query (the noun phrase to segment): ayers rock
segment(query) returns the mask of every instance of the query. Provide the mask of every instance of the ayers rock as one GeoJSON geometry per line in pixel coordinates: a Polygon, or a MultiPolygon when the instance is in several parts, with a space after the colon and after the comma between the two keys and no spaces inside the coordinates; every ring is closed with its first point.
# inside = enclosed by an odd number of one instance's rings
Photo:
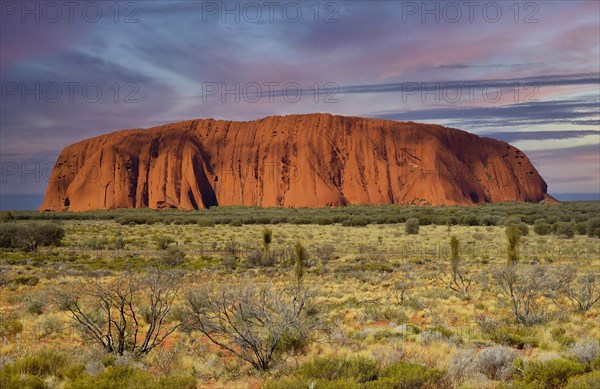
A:
{"type": "Polygon", "coordinates": [[[200,209],[218,205],[317,207],[357,204],[398,204],[467,205],[508,201],[537,202],[554,199],[547,195],[547,185],[523,153],[507,143],[436,125],[324,114],[308,114],[268,117],[258,120],[242,122],[207,119],[186,121],[147,129],[124,130],[81,141],[64,149],[56,162],[41,210],[63,210],[78,211],[125,208],[161,208],[200,209]]]}

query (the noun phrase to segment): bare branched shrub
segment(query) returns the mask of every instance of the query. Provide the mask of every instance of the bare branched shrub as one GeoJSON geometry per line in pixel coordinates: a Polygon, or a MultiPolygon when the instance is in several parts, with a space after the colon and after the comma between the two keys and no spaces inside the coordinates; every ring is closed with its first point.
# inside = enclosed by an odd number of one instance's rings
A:
{"type": "Polygon", "coordinates": [[[166,320],[179,290],[180,278],[177,273],[163,271],[156,269],[140,275],[126,274],[112,282],[102,282],[96,279],[70,284],[67,288],[54,291],[55,302],[71,318],[77,322],[78,326],[85,338],[97,344],[110,353],[121,355],[127,352],[139,355],[146,354],[162,342],[179,327],[181,323],[166,327],[166,320]]]}
{"type": "Polygon", "coordinates": [[[492,275],[495,282],[495,295],[500,301],[510,307],[517,322],[523,324],[530,324],[543,319],[545,315],[544,304],[540,304],[540,300],[545,293],[549,291],[551,284],[547,268],[542,266],[536,266],[528,268],[521,268],[514,264],[507,267],[499,269],[492,275]]]}
{"type": "Polygon", "coordinates": [[[570,283],[565,286],[564,293],[571,302],[574,307],[580,311],[589,311],[600,299],[600,277],[596,274],[592,272],[588,272],[577,277],[570,283]]]}
{"type": "Polygon", "coordinates": [[[276,254],[275,250],[264,250],[256,249],[249,251],[246,255],[246,262],[247,266],[252,267],[269,267],[275,265],[276,258],[276,254]]]}
{"type": "Polygon", "coordinates": [[[324,245],[319,245],[315,247],[314,252],[316,257],[322,265],[326,265],[331,259],[333,259],[335,252],[335,246],[332,244],[322,244],[324,245]]]}
{"type": "Polygon", "coordinates": [[[307,302],[309,295],[305,289],[297,287],[281,290],[265,287],[229,285],[214,290],[203,288],[188,293],[187,300],[190,311],[192,325],[216,345],[250,364],[257,370],[268,370],[271,366],[277,350],[283,339],[293,333],[301,333],[307,338],[311,328],[310,319],[307,314],[307,302]]]}
{"type": "Polygon", "coordinates": [[[226,243],[225,245],[225,249],[226,253],[237,261],[239,257],[241,250],[241,246],[239,242],[234,238],[230,238],[226,243]]]}
{"type": "Polygon", "coordinates": [[[408,291],[415,288],[416,284],[416,280],[414,275],[410,268],[407,268],[401,273],[400,280],[395,283],[393,292],[397,303],[400,305],[404,305],[408,296],[408,291]]]}
{"type": "Polygon", "coordinates": [[[561,307],[565,298],[571,303],[572,307],[579,311],[584,312],[590,310],[600,299],[600,278],[598,274],[592,271],[589,271],[578,275],[577,268],[572,265],[567,265],[554,268],[550,275],[552,285],[549,295],[557,306],[561,307]]]}
{"type": "Polygon", "coordinates": [[[473,281],[469,276],[462,263],[459,253],[460,244],[457,238],[453,236],[450,241],[451,254],[450,261],[450,273],[449,278],[442,274],[439,278],[445,286],[459,294],[462,298],[467,299],[469,298],[469,293],[473,286],[473,281]]]}
{"type": "Polygon", "coordinates": [[[479,314],[474,317],[474,320],[483,333],[487,334],[491,334],[495,332],[500,328],[501,324],[497,319],[488,316],[484,314],[479,314]]]}
{"type": "Polygon", "coordinates": [[[258,249],[254,249],[256,250],[252,250],[246,254],[246,262],[247,262],[249,266],[254,267],[260,266],[262,259],[263,255],[263,251],[262,251],[258,249]]]}

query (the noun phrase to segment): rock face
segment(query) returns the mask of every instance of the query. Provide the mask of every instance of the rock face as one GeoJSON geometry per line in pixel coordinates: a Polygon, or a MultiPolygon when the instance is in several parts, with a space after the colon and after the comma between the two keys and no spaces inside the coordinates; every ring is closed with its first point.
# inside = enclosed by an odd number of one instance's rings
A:
{"type": "Polygon", "coordinates": [[[79,211],[124,208],[177,208],[189,210],[221,205],[316,207],[356,204],[405,204],[466,205],[510,201],[537,202],[548,199],[546,184],[524,154],[507,143],[440,126],[324,114],[272,117],[246,122],[220,121],[211,119],[187,121],[148,129],[124,130],[85,140],[65,148],[56,162],[41,210],[62,210],[79,211]]]}

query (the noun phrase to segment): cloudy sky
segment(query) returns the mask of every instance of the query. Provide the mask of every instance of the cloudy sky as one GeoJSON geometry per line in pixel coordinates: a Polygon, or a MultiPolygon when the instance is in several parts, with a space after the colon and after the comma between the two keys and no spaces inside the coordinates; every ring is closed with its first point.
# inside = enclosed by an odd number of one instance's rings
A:
{"type": "Polygon", "coordinates": [[[118,129],[147,127],[194,118],[248,120],[270,115],[320,112],[442,124],[507,141],[525,151],[549,184],[549,193],[599,193],[600,185],[600,1],[541,1],[515,3],[511,1],[447,2],[374,1],[302,2],[210,2],[188,1],[76,2],[69,7],[63,3],[1,1],[0,66],[2,93],[0,124],[1,194],[44,194],[50,169],[62,148],[76,141],[118,129]]]}

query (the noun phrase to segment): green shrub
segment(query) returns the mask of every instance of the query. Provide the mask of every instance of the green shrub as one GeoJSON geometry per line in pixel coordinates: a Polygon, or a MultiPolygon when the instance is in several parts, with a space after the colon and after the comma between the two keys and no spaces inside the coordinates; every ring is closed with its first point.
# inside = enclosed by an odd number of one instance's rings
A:
{"type": "Polygon", "coordinates": [[[528,336],[528,332],[525,328],[517,327],[502,326],[495,329],[489,334],[491,340],[498,344],[508,346],[519,349],[523,349],[526,345],[531,346],[538,346],[538,341],[534,338],[528,336]]]}
{"type": "Polygon", "coordinates": [[[478,226],[480,223],[479,219],[474,215],[465,215],[460,218],[460,224],[466,226],[478,226]]]}
{"type": "Polygon", "coordinates": [[[506,228],[505,233],[507,240],[507,257],[509,265],[513,265],[519,261],[518,249],[519,241],[520,243],[521,234],[520,230],[517,225],[513,224],[509,224],[506,228]]]}
{"type": "Polygon", "coordinates": [[[543,362],[541,361],[533,361],[525,362],[518,360],[514,363],[521,372],[522,370],[522,376],[518,381],[528,385],[528,387],[537,388],[550,389],[563,387],[570,378],[585,373],[586,369],[584,365],[567,359],[554,359],[543,362]]]}
{"type": "Polygon", "coordinates": [[[28,375],[40,377],[45,377],[51,375],[58,375],[61,369],[66,366],[66,357],[53,351],[41,351],[34,355],[20,359],[11,364],[8,365],[3,368],[8,374],[19,375],[28,375]]]}
{"type": "Polygon", "coordinates": [[[454,334],[452,331],[447,328],[443,326],[436,326],[431,328],[427,328],[424,332],[436,332],[440,334],[444,337],[447,338],[451,338],[454,334]]]}
{"type": "Polygon", "coordinates": [[[522,223],[518,223],[517,226],[520,232],[521,236],[527,236],[529,233],[529,228],[527,224],[520,222],[522,223]]]}
{"type": "Polygon", "coordinates": [[[253,218],[255,217],[249,216],[251,217],[246,217],[242,218],[242,224],[247,225],[257,224],[255,219],[253,218]]]}
{"type": "Polygon", "coordinates": [[[86,369],[85,365],[81,364],[76,364],[66,367],[63,371],[63,375],[70,380],[75,380],[79,377],[85,374],[86,370],[86,369]]]}
{"type": "Polygon", "coordinates": [[[575,234],[575,230],[573,224],[564,222],[560,222],[555,225],[557,226],[556,227],[555,234],[562,237],[568,238],[572,238],[575,234]]]}
{"type": "Polygon", "coordinates": [[[409,235],[416,234],[420,233],[419,232],[420,221],[415,218],[411,218],[406,221],[405,226],[405,233],[409,235]]]}
{"type": "Polygon", "coordinates": [[[301,225],[306,225],[311,224],[312,220],[310,217],[295,217],[297,218],[293,218],[291,221],[292,224],[301,225]]]}
{"type": "Polygon", "coordinates": [[[53,316],[46,316],[41,319],[41,321],[36,325],[37,329],[37,334],[40,338],[44,338],[49,336],[53,334],[57,334],[61,332],[63,327],[61,321],[57,318],[53,316]]]}
{"type": "Polygon", "coordinates": [[[534,232],[539,235],[547,235],[551,233],[553,229],[551,224],[545,223],[540,223],[538,224],[534,224],[534,232]]]}
{"type": "Polygon", "coordinates": [[[222,256],[220,261],[222,266],[227,269],[234,269],[238,266],[238,261],[236,257],[228,254],[222,256]]]}
{"type": "Polygon", "coordinates": [[[319,218],[314,218],[313,221],[314,224],[323,225],[329,225],[334,224],[334,222],[333,218],[321,217],[317,217],[319,218]]]}
{"type": "Polygon", "coordinates": [[[276,225],[279,224],[285,223],[287,222],[287,218],[285,217],[276,217],[271,219],[270,224],[276,225]]]}
{"type": "Polygon", "coordinates": [[[94,237],[85,241],[84,246],[87,248],[94,250],[102,250],[106,249],[109,243],[109,242],[108,238],[103,236],[104,237],[94,237]]]}
{"type": "Polygon", "coordinates": [[[121,250],[125,248],[125,242],[123,238],[122,237],[118,237],[115,241],[114,244],[114,248],[117,250],[121,250]]]}
{"type": "Polygon", "coordinates": [[[44,310],[46,303],[42,300],[38,298],[27,297],[25,301],[25,308],[28,313],[38,315],[42,314],[44,310]]]}
{"type": "Polygon", "coordinates": [[[166,250],[171,244],[175,243],[175,239],[173,237],[169,236],[162,236],[155,238],[156,246],[157,250],[166,250]]]}
{"type": "Polygon", "coordinates": [[[171,376],[161,377],[157,383],[157,387],[163,389],[193,389],[197,388],[196,379],[192,376],[173,375],[171,376]]]}
{"type": "Polygon", "coordinates": [[[389,366],[382,371],[380,377],[375,381],[369,382],[365,388],[382,389],[387,388],[402,389],[423,388],[442,387],[445,376],[444,372],[435,369],[431,370],[421,365],[405,362],[401,362],[389,366]]]}
{"type": "Polygon", "coordinates": [[[364,357],[359,356],[349,358],[341,357],[337,358],[329,357],[319,357],[302,365],[298,371],[301,376],[308,379],[317,379],[330,381],[342,379],[352,379],[362,383],[376,379],[379,371],[377,362],[373,359],[369,359],[364,357]]]}
{"type": "Polygon", "coordinates": [[[241,220],[239,219],[232,219],[228,224],[233,227],[241,227],[243,224],[241,220]]]}
{"type": "Polygon", "coordinates": [[[428,215],[423,215],[418,218],[419,225],[423,225],[423,226],[427,225],[431,225],[433,221],[432,217],[428,215]]]}
{"type": "Polygon", "coordinates": [[[32,251],[36,251],[39,246],[61,245],[60,244],[64,235],[64,229],[56,224],[50,223],[31,222],[27,224],[4,223],[0,224],[0,247],[5,248],[23,248],[32,251]]]}
{"type": "Polygon", "coordinates": [[[20,275],[16,277],[12,280],[13,285],[14,284],[21,285],[34,286],[38,284],[39,282],[39,278],[35,276],[29,275],[20,275]]]}
{"type": "Polygon", "coordinates": [[[586,235],[587,230],[587,226],[588,226],[587,222],[580,222],[576,224],[575,224],[574,228],[576,233],[579,235],[586,235]]]}
{"type": "Polygon", "coordinates": [[[439,370],[432,370],[420,365],[404,362],[393,364],[381,370],[375,360],[362,357],[349,358],[318,358],[302,365],[292,377],[286,377],[266,385],[266,389],[292,389],[312,387],[316,389],[403,389],[449,387],[449,383],[445,381],[445,373],[439,370]]]}
{"type": "Polygon", "coordinates": [[[161,265],[169,267],[173,267],[183,265],[186,254],[184,250],[176,246],[172,246],[162,253],[159,259],[161,265]]]}
{"type": "Polygon", "coordinates": [[[597,389],[600,382],[600,370],[596,370],[589,373],[579,376],[573,377],[569,379],[565,389],[597,389]]]}
{"type": "Polygon", "coordinates": [[[132,388],[156,389],[161,388],[168,389],[172,388],[183,389],[191,389],[196,388],[196,383],[194,377],[174,376],[163,377],[157,380],[147,373],[139,369],[127,366],[110,366],[101,373],[95,376],[85,373],[65,385],[66,389],[79,389],[96,388],[109,389],[132,388]]]}
{"type": "Polygon", "coordinates": [[[370,223],[367,220],[361,217],[353,217],[351,220],[351,226],[355,227],[362,226],[366,226],[370,223]]]}
{"type": "Polygon", "coordinates": [[[590,237],[596,237],[600,238],[600,218],[594,218],[589,220],[588,219],[587,234],[590,237]]]}
{"type": "Polygon", "coordinates": [[[384,306],[373,304],[368,304],[365,309],[365,314],[368,319],[375,321],[386,321],[400,323],[407,322],[409,319],[407,315],[400,309],[396,307],[387,305],[388,306],[384,306]]]}
{"type": "Polygon", "coordinates": [[[196,221],[197,224],[202,227],[213,227],[215,224],[215,220],[212,218],[198,218],[196,221]]]}
{"type": "Polygon", "coordinates": [[[12,337],[23,332],[23,324],[16,320],[0,320],[0,338],[5,337],[12,337]]]}
{"type": "Polygon", "coordinates": [[[106,367],[113,366],[115,363],[117,359],[117,356],[113,354],[108,354],[102,359],[102,363],[104,367],[106,367]]]}
{"type": "Polygon", "coordinates": [[[150,225],[156,223],[157,219],[158,218],[151,217],[147,215],[127,215],[115,220],[119,223],[123,225],[136,225],[146,224],[150,225]]]}
{"type": "Polygon", "coordinates": [[[0,223],[8,223],[14,221],[15,218],[13,213],[9,211],[1,211],[0,214],[0,223]]]}
{"type": "Polygon", "coordinates": [[[5,389],[46,389],[46,384],[42,378],[36,376],[13,374],[5,368],[0,370],[0,388],[5,389]]]}
{"type": "Polygon", "coordinates": [[[0,248],[16,248],[19,246],[17,237],[22,234],[23,226],[15,223],[2,223],[0,226],[0,248]]]}
{"type": "Polygon", "coordinates": [[[504,220],[504,224],[505,226],[516,225],[522,222],[522,220],[521,218],[516,216],[511,216],[513,217],[509,217],[504,220]]]}
{"type": "Polygon", "coordinates": [[[309,380],[299,377],[285,377],[277,381],[269,383],[265,386],[265,389],[290,389],[309,388],[311,387],[317,389],[363,389],[364,385],[357,382],[351,379],[342,379],[333,381],[315,380],[309,380]]]}
{"type": "Polygon", "coordinates": [[[43,222],[45,223],[31,222],[23,227],[17,236],[17,241],[20,246],[30,251],[34,252],[40,246],[60,245],[65,233],[63,228],[53,223],[43,222]]]}
{"type": "Polygon", "coordinates": [[[575,338],[572,336],[567,334],[566,330],[562,327],[557,327],[550,331],[552,338],[562,345],[567,346],[574,342],[575,338]]]}
{"type": "Polygon", "coordinates": [[[306,350],[311,340],[302,333],[298,331],[294,331],[286,330],[278,343],[276,347],[276,353],[283,355],[298,355],[303,354],[306,350]]]}
{"type": "Polygon", "coordinates": [[[483,216],[480,221],[480,225],[485,226],[495,226],[499,224],[498,218],[494,216],[486,215],[488,216],[483,216]]]}

